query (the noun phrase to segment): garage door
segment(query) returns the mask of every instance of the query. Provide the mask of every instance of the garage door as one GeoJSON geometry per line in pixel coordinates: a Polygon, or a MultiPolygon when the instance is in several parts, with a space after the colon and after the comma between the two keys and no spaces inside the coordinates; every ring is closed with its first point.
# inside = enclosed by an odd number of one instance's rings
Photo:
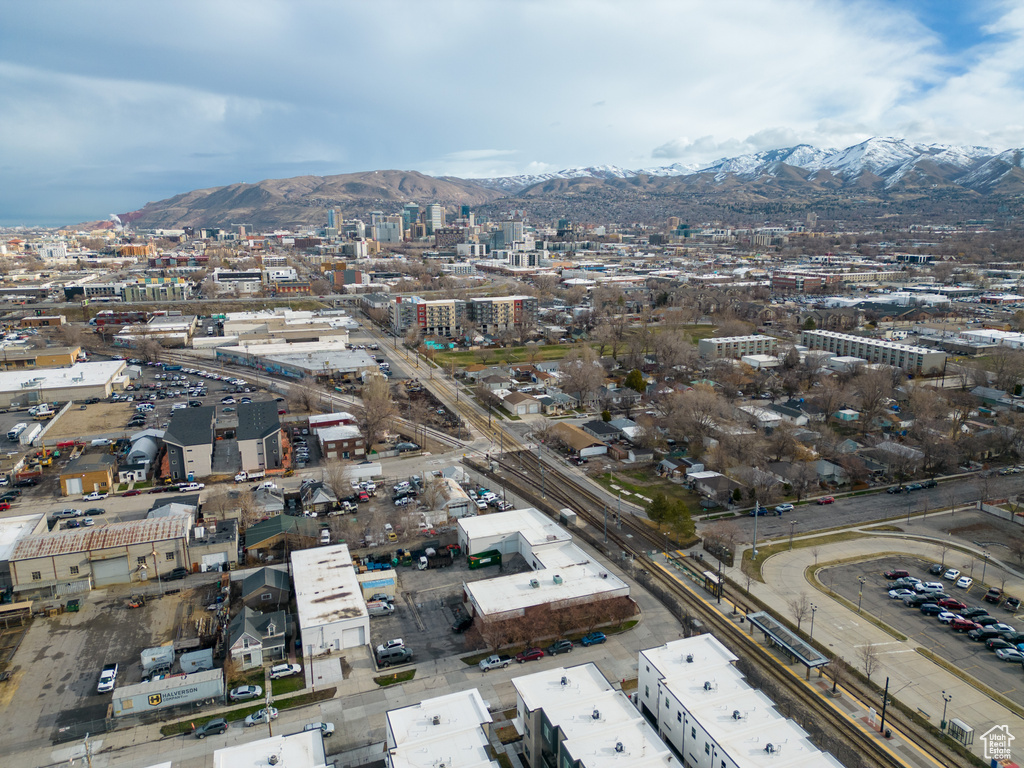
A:
{"type": "Polygon", "coordinates": [[[342,648],[354,648],[365,644],[369,641],[364,634],[362,626],[350,628],[344,628],[342,636],[342,648]]]}
{"type": "Polygon", "coordinates": [[[127,556],[105,560],[92,561],[93,581],[95,586],[100,587],[114,584],[127,583],[131,580],[127,556]]]}
{"type": "Polygon", "coordinates": [[[66,493],[69,496],[82,494],[83,491],[82,478],[70,478],[65,481],[66,493]]]}

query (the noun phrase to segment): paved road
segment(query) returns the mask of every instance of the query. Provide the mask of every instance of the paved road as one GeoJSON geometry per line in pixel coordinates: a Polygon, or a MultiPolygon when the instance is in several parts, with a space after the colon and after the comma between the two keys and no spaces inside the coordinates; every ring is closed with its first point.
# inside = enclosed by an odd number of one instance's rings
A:
{"type": "MultiPolygon", "coordinates": [[[[815,530],[887,520],[907,526],[907,513],[915,514],[942,509],[975,505],[983,491],[986,498],[1006,498],[1024,491],[1024,475],[979,477],[972,475],[941,482],[936,488],[920,490],[912,493],[888,494],[882,490],[861,496],[841,498],[831,505],[818,505],[813,502],[799,505],[792,511],[781,516],[767,515],[757,518],[757,541],[785,537],[793,532],[798,536],[815,530]]],[[[755,519],[745,515],[734,519],[742,532],[742,541],[753,542],[755,519]]],[[[912,516],[907,530],[912,530],[914,524],[912,516]]]]}

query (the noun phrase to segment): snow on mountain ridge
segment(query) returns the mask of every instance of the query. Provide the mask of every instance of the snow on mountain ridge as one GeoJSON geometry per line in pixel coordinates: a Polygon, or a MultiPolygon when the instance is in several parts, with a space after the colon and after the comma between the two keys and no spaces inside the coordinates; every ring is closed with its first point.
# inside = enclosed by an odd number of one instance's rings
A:
{"type": "MultiPolygon", "coordinates": [[[[853,180],[867,172],[883,178],[885,187],[889,188],[906,178],[925,160],[962,170],[966,174],[954,182],[968,185],[978,164],[987,164],[1004,155],[986,147],[915,143],[892,137],[874,137],[858,144],[841,149],[822,149],[805,144],[724,158],[705,165],[676,163],[668,166],[628,169],[610,165],[565,169],[555,172],[475,180],[485,186],[510,191],[517,191],[544,181],[593,177],[601,179],[624,179],[642,175],[659,177],[713,174],[716,181],[720,182],[733,175],[749,179],[777,175],[780,163],[807,170],[812,180],[819,171],[826,170],[844,179],[853,180]]],[[[990,178],[995,168],[1015,165],[1012,161],[1004,160],[976,179],[990,178]]]]}

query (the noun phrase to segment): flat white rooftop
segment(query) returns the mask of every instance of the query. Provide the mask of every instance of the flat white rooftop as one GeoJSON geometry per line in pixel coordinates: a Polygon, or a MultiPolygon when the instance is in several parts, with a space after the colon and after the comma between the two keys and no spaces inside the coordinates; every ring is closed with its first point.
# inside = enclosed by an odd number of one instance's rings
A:
{"type": "Polygon", "coordinates": [[[606,692],[614,692],[613,688],[594,663],[588,663],[569,668],[561,667],[545,670],[532,674],[513,678],[512,683],[526,708],[531,711],[540,708],[558,708],[576,705],[589,701],[606,692]]]}
{"type": "Polygon", "coordinates": [[[0,392],[33,392],[76,387],[91,387],[105,385],[122,372],[126,365],[125,361],[108,361],[77,363],[67,368],[35,369],[28,371],[12,371],[0,372],[0,392]]]}
{"type": "Polygon", "coordinates": [[[666,678],[692,676],[696,678],[707,673],[703,671],[733,665],[739,659],[711,634],[706,633],[688,638],[672,641],[661,646],[640,651],[641,659],[646,660],[666,678]]]}
{"type": "Polygon", "coordinates": [[[605,766],[618,766],[629,768],[663,766],[678,766],[679,762],[653,729],[640,717],[633,721],[612,724],[586,737],[565,740],[563,747],[572,758],[579,761],[588,768],[601,768],[605,766]]]}
{"type": "Polygon", "coordinates": [[[310,354],[330,352],[349,352],[344,339],[333,337],[314,342],[298,342],[294,343],[278,342],[261,343],[255,341],[250,344],[225,347],[221,348],[222,351],[238,354],[266,355],[277,354],[310,354]]]}
{"type": "MultiPolygon", "coordinates": [[[[524,508],[493,514],[463,518],[457,522],[464,533],[468,542],[507,535],[519,534],[527,543],[533,547],[558,541],[571,541],[572,536],[552,520],[535,508],[524,508]]],[[[467,554],[479,554],[472,550],[467,554]]]]}
{"type": "Polygon", "coordinates": [[[39,525],[40,521],[46,516],[42,514],[32,514],[0,519],[0,562],[6,562],[10,560],[16,545],[21,539],[32,535],[39,525]]]}
{"type": "Polygon", "coordinates": [[[299,621],[302,629],[368,616],[361,590],[347,545],[338,545],[294,551],[291,556],[299,621]]]}
{"type": "Polygon", "coordinates": [[[485,616],[491,616],[512,611],[519,611],[531,606],[578,601],[582,598],[615,593],[629,595],[629,586],[601,564],[594,561],[582,550],[570,541],[556,545],[533,550],[525,559],[537,570],[467,583],[465,588],[485,616]]]}
{"type": "Polygon", "coordinates": [[[417,704],[387,712],[387,733],[390,768],[435,768],[440,760],[448,768],[489,768],[496,765],[488,756],[488,737],[483,726],[493,721],[486,705],[476,688],[426,700],[417,704]]]}
{"type": "Polygon", "coordinates": [[[304,731],[286,736],[275,736],[220,749],[214,751],[214,768],[264,768],[269,765],[268,756],[275,755],[279,758],[275,764],[289,768],[320,768],[326,765],[326,757],[322,737],[319,731],[304,731]]]}

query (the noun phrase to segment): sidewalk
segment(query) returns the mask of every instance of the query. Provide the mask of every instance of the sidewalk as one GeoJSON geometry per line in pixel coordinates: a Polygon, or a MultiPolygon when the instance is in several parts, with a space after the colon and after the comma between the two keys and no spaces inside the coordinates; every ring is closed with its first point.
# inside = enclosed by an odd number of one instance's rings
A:
{"type": "MultiPolygon", "coordinates": [[[[854,667],[860,667],[857,656],[859,649],[870,642],[879,647],[878,666],[871,679],[882,686],[886,677],[890,678],[889,694],[937,726],[941,720],[943,704],[942,692],[953,696],[946,718],[961,719],[975,729],[974,752],[981,757],[984,744],[978,737],[995,725],[1007,725],[1011,733],[1024,734],[1024,720],[992,700],[982,692],[917,653],[918,645],[912,638],[901,642],[805,581],[805,570],[815,565],[815,558],[809,548],[798,548],[771,555],[761,568],[765,583],[751,580],[750,591],[776,614],[790,619],[789,599],[802,591],[812,596],[816,606],[814,636],[817,643],[834,651],[854,667]]],[[[908,535],[865,531],[865,538],[818,546],[817,568],[822,568],[834,561],[874,558],[888,551],[938,561],[942,558],[942,543],[908,535]]],[[[746,579],[737,565],[722,571],[735,583],[745,585],[746,579]]],[[[1006,588],[1020,595],[1024,581],[1011,572],[1006,588]]],[[[869,703],[880,709],[881,701],[869,703]]]]}

